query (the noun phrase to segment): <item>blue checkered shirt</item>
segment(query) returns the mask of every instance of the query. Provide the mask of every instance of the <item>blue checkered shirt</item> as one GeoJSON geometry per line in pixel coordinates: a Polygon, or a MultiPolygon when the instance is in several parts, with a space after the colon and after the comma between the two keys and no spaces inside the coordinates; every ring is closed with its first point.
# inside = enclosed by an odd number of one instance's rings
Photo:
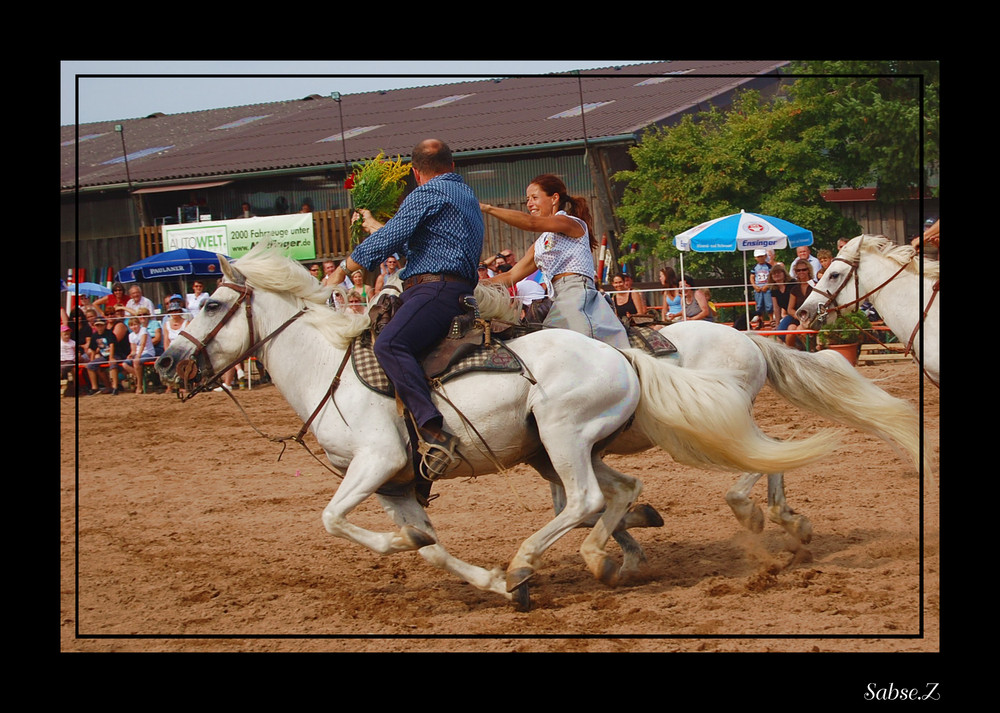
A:
{"type": "Polygon", "coordinates": [[[478,199],[457,173],[446,173],[435,177],[415,189],[405,198],[396,214],[384,226],[367,237],[352,252],[352,259],[369,271],[374,271],[381,262],[392,253],[405,254],[407,262],[399,277],[404,280],[412,276],[428,273],[448,273],[462,277],[474,285],[477,280],[477,270],[483,245],[484,225],[478,199]]]}

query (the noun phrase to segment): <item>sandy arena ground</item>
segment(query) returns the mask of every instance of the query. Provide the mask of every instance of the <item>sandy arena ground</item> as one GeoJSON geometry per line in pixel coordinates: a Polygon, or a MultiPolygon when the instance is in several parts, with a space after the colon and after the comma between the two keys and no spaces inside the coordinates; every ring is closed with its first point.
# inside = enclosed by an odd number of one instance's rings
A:
{"type": "MultiPolygon", "coordinates": [[[[532,588],[533,609],[526,613],[429,565],[416,552],[383,557],[327,534],[319,518],[338,481],[295,444],[282,448],[255,433],[226,394],[207,392],[184,404],[164,394],[61,398],[61,652],[940,652],[938,474],[920,473],[882,441],[851,431],[829,461],[786,474],[787,501],[813,521],[812,558],[792,563],[784,533],[770,521],[758,536],[740,527],[723,499],[735,476],[678,466],[661,451],[607,459],[616,467],[643,479],[642,501],[655,505],[666,521],[662,528],[633,531],[650,559],[641,580],[613,590],[599,583],[587,572],[577,550],[585,531],[571,532],[550,550],[532,588]]],[[[443,542],[454,554],[478,565],[503,567],[521,542],[551,518],[548,486],[523,465],[504,476],[442,482],[428,511],[443,542]]],[[[292,435],[301,425],[273,385],[237,393],[246,411],[265,434],[292,435]]],[[[808,432],[831,423],[795,410],[766,387],[756,402],[757,421],[769,436],[794,437],[793,423],[808,432]]],[[[887,391],[919,406],[919,370],[910,362],[858,367],[887,391]]],[[[926,445],[937,470],[939,447],[939,390],[925,381],[923,405],[926,445]]],[[[358,524],[389,531],[392,523],[372,498],[354,516],[358,524]]],[[[767,498],[764,479],[752,491],[758,503],[767,498]]]]}

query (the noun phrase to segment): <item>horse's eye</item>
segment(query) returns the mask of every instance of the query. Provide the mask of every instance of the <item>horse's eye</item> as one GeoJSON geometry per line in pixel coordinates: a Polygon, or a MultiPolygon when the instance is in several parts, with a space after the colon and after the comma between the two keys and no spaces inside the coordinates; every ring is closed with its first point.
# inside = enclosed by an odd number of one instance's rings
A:
{"type": "Polygon", "coordinates": [[[214,300],[209,300],[204,304],[203,309],[206,311],[214,311],[218,310],[221,305],[220,301],[214,300]]]}

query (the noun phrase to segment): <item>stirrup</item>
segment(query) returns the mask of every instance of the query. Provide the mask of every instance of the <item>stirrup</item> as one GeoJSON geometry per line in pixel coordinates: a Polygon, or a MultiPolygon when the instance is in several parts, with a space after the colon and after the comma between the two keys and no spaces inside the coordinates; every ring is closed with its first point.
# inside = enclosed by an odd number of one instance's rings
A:
{"type": "Polygon", "coordinates": [[[425,439],[424,434],[418,432],[419,436],[418,451],[421,455],[420,469],[422,477],[432,481],[442,476],[460,464],[460,458],[456,453],[458,439],[454,436],[444,432],[444,441],[429,441],[425,439]]]}

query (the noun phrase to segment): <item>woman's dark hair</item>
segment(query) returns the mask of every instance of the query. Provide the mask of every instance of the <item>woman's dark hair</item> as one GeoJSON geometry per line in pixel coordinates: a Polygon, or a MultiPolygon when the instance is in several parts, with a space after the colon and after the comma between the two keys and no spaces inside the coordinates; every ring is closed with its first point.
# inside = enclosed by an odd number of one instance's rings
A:
{"type": "Polygon", "coordinates": [[[547,196],[559,195],[559,202],[556,208],[563,211],[584,221],[587,227],[591,250],[596,249],[599,244],[594,235],[592,225],[592,217],[586,200],[582,197],[569,195],[568,189],[562,179],[553,174],[543,174],[534,178],[531,183],[539,186],[547,196]]]}
{"type": "Polygon", "coordinates": [[[673,289],[679,286],[679,279],[674,269],[670,266],[666,266],[660,269],[664,279],[665,287],[673,289]]]}

